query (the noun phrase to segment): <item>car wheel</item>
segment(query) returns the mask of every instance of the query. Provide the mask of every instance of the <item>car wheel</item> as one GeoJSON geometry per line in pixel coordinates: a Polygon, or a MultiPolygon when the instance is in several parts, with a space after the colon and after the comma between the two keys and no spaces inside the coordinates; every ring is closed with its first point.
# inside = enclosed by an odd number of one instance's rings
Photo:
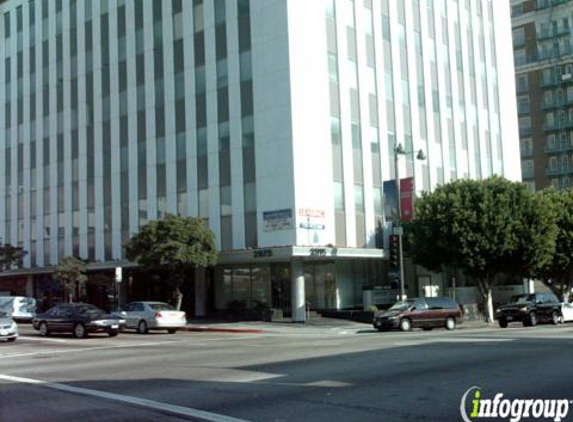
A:
{"type": "Polygon", "coordinates": [[[559,325],[557,324],[561,323],[561,317],[557,311],[554,311],[552,315],[552,323],[555,325],[559,325]]]}
{"type": "Polygon", "coordinates": [[[111,337],[113,337],[117,336],[119,331],[114,329],[112,329],[108,331],[108,335],[111,337]]]}
{"type": "Polygon", "coordinates": [[[406,318],[404,318],[400,320],[399,327],[401,331],[407,331],[411,330],[412,326],[410,319],[406,318]]]}
{"type": "Polygon", "coordinates": [[[44,337],[49,335],[50,334],[49,331],[48,326],[46,322],[41,322],[39,325],[39,334],[44,337]]]}
{"type": "Polygon", "coordinates": [[[87,332],[85,326],[81,323],[79,323],[74,326],[74,336],[77,338],[83,338],[87,336],[87,332]]]}
{"type": "Polygon", "coordinates": [[[177,331],[177,329],[168,329],[168,333],[171,334],[175,334],[177,331]]]}
{"type": "Polygon", "coordinates": [[[498,323],[500,328],[506,328],[508,327],[508,323],[506,319],[504,318],[500,319],[499,318],[498,323]]]}
{"type": "Polygon", "coordinates": [[[454,330],[456,327],[456,321],[454,317],[448,317],[445,321],[445,328],[448,330],[454,330]]]}
{"type": "Polygon", "coordinates": [[[141,320],[138,325],[138,326],[137,330],[139,334],[146,334],[148,331],[147,325],[146,321],[142,320],[141,320]]]}
{"type": "Polygon", "coordinates": [[[10,342],[14,342],[16,339],[16,337],[14,337],[6,339],[10,342]]]}

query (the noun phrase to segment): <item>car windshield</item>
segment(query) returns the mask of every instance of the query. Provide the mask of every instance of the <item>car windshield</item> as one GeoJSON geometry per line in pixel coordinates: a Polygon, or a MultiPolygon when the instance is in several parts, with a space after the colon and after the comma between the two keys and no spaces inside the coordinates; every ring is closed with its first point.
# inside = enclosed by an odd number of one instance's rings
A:
{"type": "Polygon", "coordinates": [[[94,306],[89,305],[85,305],[76,308],[76,312],[80,315],[82,315],[90,317],[98,317],[104,314],[104,311],[94,306]]]}
{"type": "Polygon", "coordinates": [[[148,304],[151,309],[155,311],[171,311],[176,309],[172,306],[172,305],[164,303],[151,303],[149,304],[148,304]]]}
{"type": "Polygon", "coordinates": [[[524,304],[530,302],[534,300],[534,295],[526,294],[522,294],[524,295],[518,295],[512,296],[511,301],[511,303],[515,303],[519,304],[523,303],[524,304]]]}
{"type": "Polygon", "coordinates": [[[395,304],[389,309],[390,311],[395,310],[406,310],[410,308],[414,305],[414,301],[412,300],[408,300],[406,301],[402,301],[398,302],[395,304]]]}

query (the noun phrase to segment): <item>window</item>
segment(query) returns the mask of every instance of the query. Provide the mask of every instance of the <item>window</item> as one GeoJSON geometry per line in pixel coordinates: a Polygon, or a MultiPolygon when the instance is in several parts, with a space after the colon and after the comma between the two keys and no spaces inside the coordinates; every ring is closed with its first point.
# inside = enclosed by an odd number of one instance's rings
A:
{"type": "Polygon", "coordinates": [[[10,37],[10,13],[8,12],[7,11],[4,15],[4,36],[6,39],[10,37]]]}

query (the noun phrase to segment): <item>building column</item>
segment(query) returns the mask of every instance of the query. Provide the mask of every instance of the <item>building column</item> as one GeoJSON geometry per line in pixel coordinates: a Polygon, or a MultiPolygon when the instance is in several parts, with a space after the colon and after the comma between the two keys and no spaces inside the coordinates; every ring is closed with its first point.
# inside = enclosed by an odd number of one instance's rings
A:
{"type": "Polygon", "coordinates": [[[195,312],[195,317],[199,317],[201,318],[206,317],[207,299],[207,287],[206,272],[204,268],[196,268],[194,272],[194,280],[195,312]]]}
{"type": "Polygon", "coordinates": [[[306,322],[306,308],[305,287],[305,283],[303,265],[302,261],[293,259],[291,262],[291,302],[292,322],[306,322]]]}

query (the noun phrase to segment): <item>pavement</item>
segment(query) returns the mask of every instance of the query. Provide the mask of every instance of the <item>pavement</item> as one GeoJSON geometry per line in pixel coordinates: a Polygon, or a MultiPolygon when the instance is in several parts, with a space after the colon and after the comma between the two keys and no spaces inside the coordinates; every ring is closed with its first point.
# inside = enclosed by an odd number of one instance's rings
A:
{"type": "MultiPolygon", "coordinates": [[[[371,324],[363,323],[341,319],[314,316],[304,323],[298,322],[291,322],[290,320],[270,322],[252,321],[223,322],[219,321],[191,320],[182,331],[195,332],[204,332],[250,334],[270,333],[279,334],[356,334],[372,332],[376,331],[371,324]]],[[[497,328],[497,324],[493,325],[482,321],[466,321],[458,325],[457,329],[497,328]]]]}
{"type": "MultiPolygon", "coordinates": [[[[23,422],[79,421],[86,422],[292,422],[413,422],[452,422],[461,420],[460,406],[471,409],[473,397],[465,395],[474,386],[479,387],[485,401],[502,394],[504,399],[571,400],[571,349],[573,345],[573,324],[526,326],[514,324],[508,328],[478,328],[479,323],[464,324],[454,331],[444,330],[378,333],[368,325],[341,320],[312,318],[306,325],[283,322],[210,322],[216,327],[258,329],[274,329],[276,333],[244,334],[207,332],[181,332],[174,335],[156,331],[143,336],[131,331],[112,337],[98,333],[81,340],[65,334],[42,337],[28,324],[21,324],[20,339],[11,343],[0,343],[0,421],[23,422]]],[[[212,325],[203,320],[196,325],[212,325]]]]}

